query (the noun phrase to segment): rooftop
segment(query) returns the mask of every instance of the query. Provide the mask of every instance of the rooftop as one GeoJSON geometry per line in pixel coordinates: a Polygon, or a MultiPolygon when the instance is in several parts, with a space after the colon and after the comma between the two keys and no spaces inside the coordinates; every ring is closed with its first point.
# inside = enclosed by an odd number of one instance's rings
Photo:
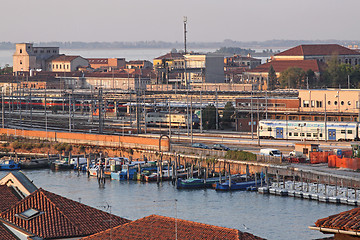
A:
{"type": "Polygon", "coordinates": [[[52,60],[52,61],[57,62],[62,62],[67,61],[65,62],[70,62],[77,58],[82,57],[80,56],[73,56],[61,55],[57,57],[52,60]]]}
{"type": "Polygon", "coordinates": [[[347,211],[324,218],[320,219],[315,222],[316,227],[332,229],[350,231],[359,232],[360,234],[360,207],[347,211]]]}
{"type": "Polygon", "coordinates": [[[182,55],[184,54],[178,53],[170,53],[172,52],[168,53],[159,57],[155,58],[156,59],[158,60],[163,59],[177,59],[185,57],[182,55]]]}
{"type": "Polygon", "coordinates": [[[38,236],[44,238],[57,238],[85,236],[93,234],[110,228],[122,224],[128,223],[130,220],[125,219],[102,211],[80,203],[55,194],[47,191],[40,188],[30,195],[17,203],[10,208],[0,214],[0,217],[4,220],[38,236]]]}
{"type": "Polygon", "coordinates": [[[85,240],[91,240],[110,239],[110,233],[112,238],[117,239],[141,240],[146,239],[155,240],[163,240],[174,239],[176,235],[177,239],[208,240],[222,239],[231,240],[258,240],[263,239],[248,233],[242,232],[238,230],[189,221],[156,215],[151,215],[126,224],[83,238],[85,240]]]}
{"type": "Polygon", "coordinates": [[[275,55],[275,57],[278,56],[312,56],[335,55],[333,54],[340,55],[360,55],[360,53],[356,51],[342,46],[337,44],[310,44],[308,45],[300,45],[284,51],[275,55]]]}
{"type": "Polygon", "coordinates": [[[288,60],[278,61],[276,60],[260,65],[253,69],[246,71],[247,72],[256,72],[254,73],[263,72],[268,73],[271,65],[273,66],[274,70],[278,73],[283,71],[291,67],[295,67],[300,68],[306,71],[310,69],[315,72],[319,72],[320,68],[319,64],[317,60],[313,59],[314,60],[288,60]]]}
{"type": "Polygon", "coordinates": [[[19,196],[18,195],[12,187],[9,187],[5,185],[0,185],[0,196],[1,194],[0,203],[0,212],[2,212],[7,209],[14,205],[21,200],[21,197],[19,196]]]}

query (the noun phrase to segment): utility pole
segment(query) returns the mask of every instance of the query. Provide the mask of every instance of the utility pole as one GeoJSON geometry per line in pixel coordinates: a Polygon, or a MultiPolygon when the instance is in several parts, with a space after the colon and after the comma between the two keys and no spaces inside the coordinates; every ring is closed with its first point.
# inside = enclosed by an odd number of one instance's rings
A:
{"type": "Polygon", "coordinates": [[[203,133],[203,129],[202,116],[202,92],[200,89],[200,133],[203,133]]]}
{"type": "Polygon", "coordinates": [[[218,116],[218,98],[217,87],[216,90],[216,130],[218,130],[219,121],[218,116]]]}
{"type": "Polygon", "coordinates": [[[103,95],[103,91],[101,87],[99,90],[98,99],[99,97],[99,108],[98,106],[99,114],[99,133],[102,134],[103,132],[103,119],[102,114],[103,108],[102,110],[103,106],[102,99],[103,95]]]}
{"type": "Polygon", "coordinates": [[[253,91],[251,88],[251,105],[250,103],[251,107],[251,138],[253,141],[253,136],[254,138],[253,133],[253,91]]]}
{"type": "Polygon", "coordinates": [[[73,131],[72,130],[71,124],[72,126],[71,117],[71,95],[69,91],[69,101],[68,106],[69,104],[68,108],[69,106],[69,132],[73,131]]]}

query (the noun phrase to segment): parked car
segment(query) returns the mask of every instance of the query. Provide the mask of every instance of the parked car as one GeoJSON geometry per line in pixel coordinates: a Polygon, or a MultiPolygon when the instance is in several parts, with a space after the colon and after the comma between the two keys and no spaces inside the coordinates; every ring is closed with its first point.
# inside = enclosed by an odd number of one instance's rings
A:
{"type": "Polygon", "coordinates": [[[212,148],[212,149],[216,150],[220,150],[229,151],[230,149],[230,148],[222,144],[214,144],[212,148]]]}
{"type": "Polygon", "coordinates": [[[261,149],[260,151],[260,155],[268,156],[272,156],[279,157],[282,155],[280,151],[277,149],[261,149]]]}
{"type": "Polygon", "coordinates": [[[191,145],[193,146],[191,147],[195,148],[210,149],[210,147],[202,143],[195,143],[191,145]]]}

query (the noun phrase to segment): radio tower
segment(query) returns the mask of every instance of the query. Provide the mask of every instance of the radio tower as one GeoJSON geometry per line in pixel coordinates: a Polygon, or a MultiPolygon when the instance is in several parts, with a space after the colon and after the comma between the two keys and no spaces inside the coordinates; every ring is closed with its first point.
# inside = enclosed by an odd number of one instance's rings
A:
{"type": "Polygon", "coordinates": [[[186,28],[187,24],[187,18],[185,15],[183,19],[184,27],[184,50],[185,54],[187,53],[186,40],[187,40],[186,35],[187,32],[186,28]]]}

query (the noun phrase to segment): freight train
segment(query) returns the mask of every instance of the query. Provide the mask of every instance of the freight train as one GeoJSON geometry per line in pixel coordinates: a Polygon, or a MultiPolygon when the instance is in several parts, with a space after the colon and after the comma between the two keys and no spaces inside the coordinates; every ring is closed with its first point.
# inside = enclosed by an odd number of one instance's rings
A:
{"type": "MultiPolygon", "coordinates": [[[[146,124],[147,126],[160,127],[169,127],[169,122],[171,122],[171,127],[174,128],[186,128],[188,123],[190,127],[192,123],[195,129],[199,126],[200,121],[197,115],[195,114],[192,115],[192,122],[191,120],[187,121],[187,114],[185,113],[172,113],[170,114],[166,112],[150,112],[146,114],[146,124]]],[[[190,113],[189,116],[191,115],[190,113]]]]}
{"type": "Polygon", "coordinates": [[[258,126],[258,133],[260,138],[267,139],[275,139],[298,140],[310,140],[319,141],[323,140],[336,141],[355,141],[359,140],[359,122],[334,122],[330,121],[325,123],[326,122],[312,121],[296,121],[292,120],[288,121],[284,120],[260,120],[258,126]]]}

